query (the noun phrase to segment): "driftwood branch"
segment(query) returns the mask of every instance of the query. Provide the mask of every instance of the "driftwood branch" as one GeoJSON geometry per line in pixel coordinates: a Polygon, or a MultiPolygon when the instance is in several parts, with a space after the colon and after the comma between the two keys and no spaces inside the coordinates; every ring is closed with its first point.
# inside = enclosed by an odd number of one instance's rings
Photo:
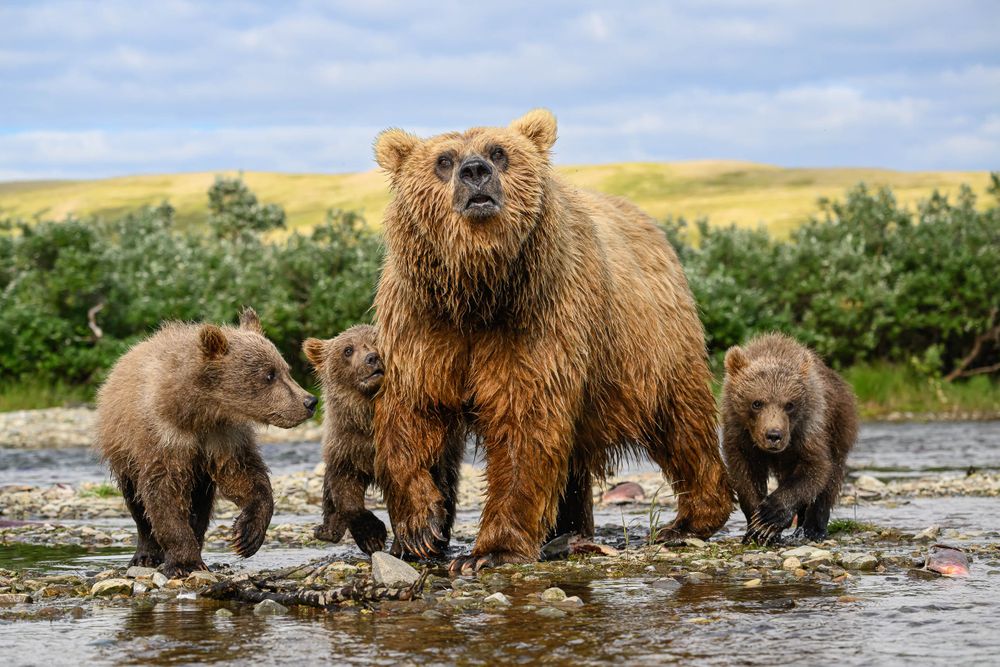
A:
{"type": "MultiPolygon", "coordinates": [[[[1000,370],[1000,363],[970,369],[969,367],[980,354],[984,345],[991,341],[1000,343],[1000,324],[995,324],[983,333],[977,336],[970,351],[944,379],[947,383],[959,378],[991,373],[1000,370]]],[[[999,308],[995,307],[991,310],[988,322],[992,325],[996,320],[999,308]]]]}
{"type": "Polygon", "coordinates": [[[102,300],[87,311],[88,326],[94,335],[95,341],[103,337],[103,331],[97,323],[96,320],[96,315],[104,308],[105,304],[102,300]]]}
{"type": "Polygon", "coordinates": [[[300,588],[284,591],[274,584],[274,580],[268,577],[258,581],[252,578],[223,581],[213,585],[201,593],[204,597],[212,599],[256,603],[266,600],[270,600],[286,606],[296,605],[330,609],[348,601],[363,602],[372,602],[384,600],[411,600],[417,597],[423,592],[428,574],[425,570],[413,585],[401,588],[389,588],[377,585],[369,579],[341,587],[333,588],[300,588]]]}

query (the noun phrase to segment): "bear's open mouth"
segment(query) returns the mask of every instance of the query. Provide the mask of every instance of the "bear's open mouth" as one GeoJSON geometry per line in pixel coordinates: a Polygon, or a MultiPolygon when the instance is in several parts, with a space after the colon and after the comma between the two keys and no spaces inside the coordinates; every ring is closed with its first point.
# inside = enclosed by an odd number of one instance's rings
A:
{"type": "Polygon", "coordinates": [[[496,201],[489,195],[483,193],[479,193],[470,197],[467,201],[465,209],[471,211],[482,211],[497,208],[496,201]]]}

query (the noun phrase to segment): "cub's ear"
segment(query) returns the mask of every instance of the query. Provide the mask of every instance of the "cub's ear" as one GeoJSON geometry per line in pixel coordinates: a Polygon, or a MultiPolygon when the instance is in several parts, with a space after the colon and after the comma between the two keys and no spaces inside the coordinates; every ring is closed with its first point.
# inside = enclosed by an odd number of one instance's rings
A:
{"type": "Polygon", "coordinates": [[[724,365],[727,373],[731,375],[736,375],[746,367],[748,362],[742,349],[738,346],[733,346],[726,352],[724,365]]]}
{"type": "Polygon", "coordinates": [[[799,368],[801,376],[808,376],[812,368],[812,359],[807,355],[800,363],[799,368]]]}
{"type": "Polygon", "coordinates": [[[419,138],[398,128],[391,128],[378,135],[374,145],[375,158],[380,167],[391,173],[397,173],[411,153],[421,143],[419,138]]]}
{"type": "Polygon", "coordinates": [[[556,141],[557,135],[557,124],[555,116],[546,109],[534,109],[511,123],[510,128],[518,132],[530,140],[537,148],[543,154],[548,152],[556,141]]]}
{"type": "Polygon", "coordinates": [[[325,341],[314,338],[308,338],[303,342],[302,349],[308,360],[317,370],[323,363],[325,356],[325,341]]]}
{"type": "Polygon", "coordinates": [[[199,334],[199,339],[200,347],[205,358],[209,360],[219,359],[227,354],[229,350],[228,340],[223,332],[218,326],[210,324],[206,324],[201,327],[199,334]]]}
{"type": "Polygon", "coordinates": [[[246,306],[240,314],[239,318],[240,328],[254,332],[263,335],[263,329],[258,315],[254,309],[246,306]]]}

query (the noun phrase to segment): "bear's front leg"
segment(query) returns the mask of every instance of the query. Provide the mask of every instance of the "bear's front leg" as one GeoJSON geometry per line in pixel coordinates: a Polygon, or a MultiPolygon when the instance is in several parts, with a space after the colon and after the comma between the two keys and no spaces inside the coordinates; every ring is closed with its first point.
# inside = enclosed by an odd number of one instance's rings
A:
{"type": "Polygon", "coordinates": [[[191,484],[192,474],[187,470],[165,466],[162,474],[145,479],[138,489],[152,532],[153,539],[163,550],[163,573],[170,578],[182,577],[196,570],[208,570],[201,557],[201,547],[190,523],[191,506],[191,484]]]}
{"type": "Polygon", "coordinates": [[[231,450],[217,455],[214,460],[213,478],[220,493],[238,506],[241,511],[234,521],[230,543],[234,551],[243,558],[248,558],[257,552],[263,543],[274,509],[273,495],[267,469],[255,444],[250,439],[235,444],[231,450]]]}
{"type": "Polygon", "coordinates": [[[446,419],[460,417],[415,409],[407,404],[386,388],[376,406],[374,425],[376,447],[375,470],[391,519],[395,538],[393,552],[410,552],[424,559],[439,555],[447,544],[449,519],[445,498],[436,485],[431,471],[444,449],[448,430],[446,419]]]}
{"type": "Polygon", "coordinates": [[[517,386],[498,395],[498,404],[480,406],[478,421],[485,448],[488,491],[475,547],[469,556],[456,559],[450,566],[451,571],[468,571],[510,563],[525,563],[538,561],[541,546],[548,531],[555,523],[561,493],[567,482],[572,444],[572,422],[564,405],[549,405],[555,394],[544,390],[535,395],[517,386]]]}
{"type": "Polygon", "coordinates": [[[832,470],[832,463],[826,450],[807,441],[800,446],[798,453],[799,458],[789,473],[781,477],[777,489],[769,495],[759,504],[749,522],[744,542],[756,542],[762,544],[772,544],[780,541],[782,531],[789,527],[798,510],[811,504],[823,491],[829,480],[832,470]]]}

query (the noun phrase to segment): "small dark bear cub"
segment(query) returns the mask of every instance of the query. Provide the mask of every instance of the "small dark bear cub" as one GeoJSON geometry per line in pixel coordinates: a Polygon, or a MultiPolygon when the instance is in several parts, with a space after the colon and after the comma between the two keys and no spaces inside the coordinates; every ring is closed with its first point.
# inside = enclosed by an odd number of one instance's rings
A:
{"type": "Polygon", "coordinates": [[[165,575],[175,577],[207,568],[200,555],[217,491],[241,509],[233,524],[232,548],[242,557],[254,555],[263,543],[274,505],[268,470],[255,443],[254,424],[267,424],[289,429],[312,416],[318,399],[301,388],[290,376],[288,365],[265,335],[257,314],[249,308],[241,314],[239,327],[166,322],[156,334],[132,347],[114,366],[97,396],[97,449],[118,483],[138,530],[137,551],[129,564],[154,567],[162,564],[165,575]]]}
{"type": "MultiPolygon", "coordinates": [[[[370,325],[355,325],[331,340],[307,339],[303,345],[303,351],[319,377],[323,388],[324,414],[323,456],[325,464],[322,522],[313,531],[317,539],[338,543],[348,528],[360,549],[369,555],[384,548],[387,537],[386,527],[364,504],[366,489],[376,483],[374,471],[375,449],[373,432],[374,398],[383,384],[384,368],[377,346],[377,329],[370,325]]],[[[454,518],[461,461],[465,444],[463,432],[448,440],[439,461],[431,469],[433,480],[445,499],[446,517],[444,532],[435,545],[425,545],[425,553],[405,552],[399,539],[393,541],[392,553],[397,556],[424,555],[441,550],[448,544],[454,518]]]]}
{"type": "Polygon", "coordinates": [[[726,354],[722,407],[724,452],[731,482],[749,527],[743,541],[764,544],[780,542],[782,532],[797,518],[796,536],[811,541],[825,540],[830,513],[840,492],[847,456],[857,437],[858,417],[853,392],[846,382],[810,350],[787,336],[771,334],[756,338],[744,347],[734,346],[726,354]],[[769,474],[774,474],[779,485],[771,494],[766,493],[769,474]]]}
{"type": "Polygon", "coordinates": [[[369,325],[356,325],[330,340],[308,339],[303,343],[303,351],[321,380],[324,400],[324,430],[322,448],[325,467],[322,522],[314,529],[315,538],[338,543],[348,528],[359,548],[369,555],[384,548],[387,537],[386,526],[364,504],[366,489],[374,484],[373,399],[383,383],[384,368],[375,346],[375,328],[369,325]]]}

